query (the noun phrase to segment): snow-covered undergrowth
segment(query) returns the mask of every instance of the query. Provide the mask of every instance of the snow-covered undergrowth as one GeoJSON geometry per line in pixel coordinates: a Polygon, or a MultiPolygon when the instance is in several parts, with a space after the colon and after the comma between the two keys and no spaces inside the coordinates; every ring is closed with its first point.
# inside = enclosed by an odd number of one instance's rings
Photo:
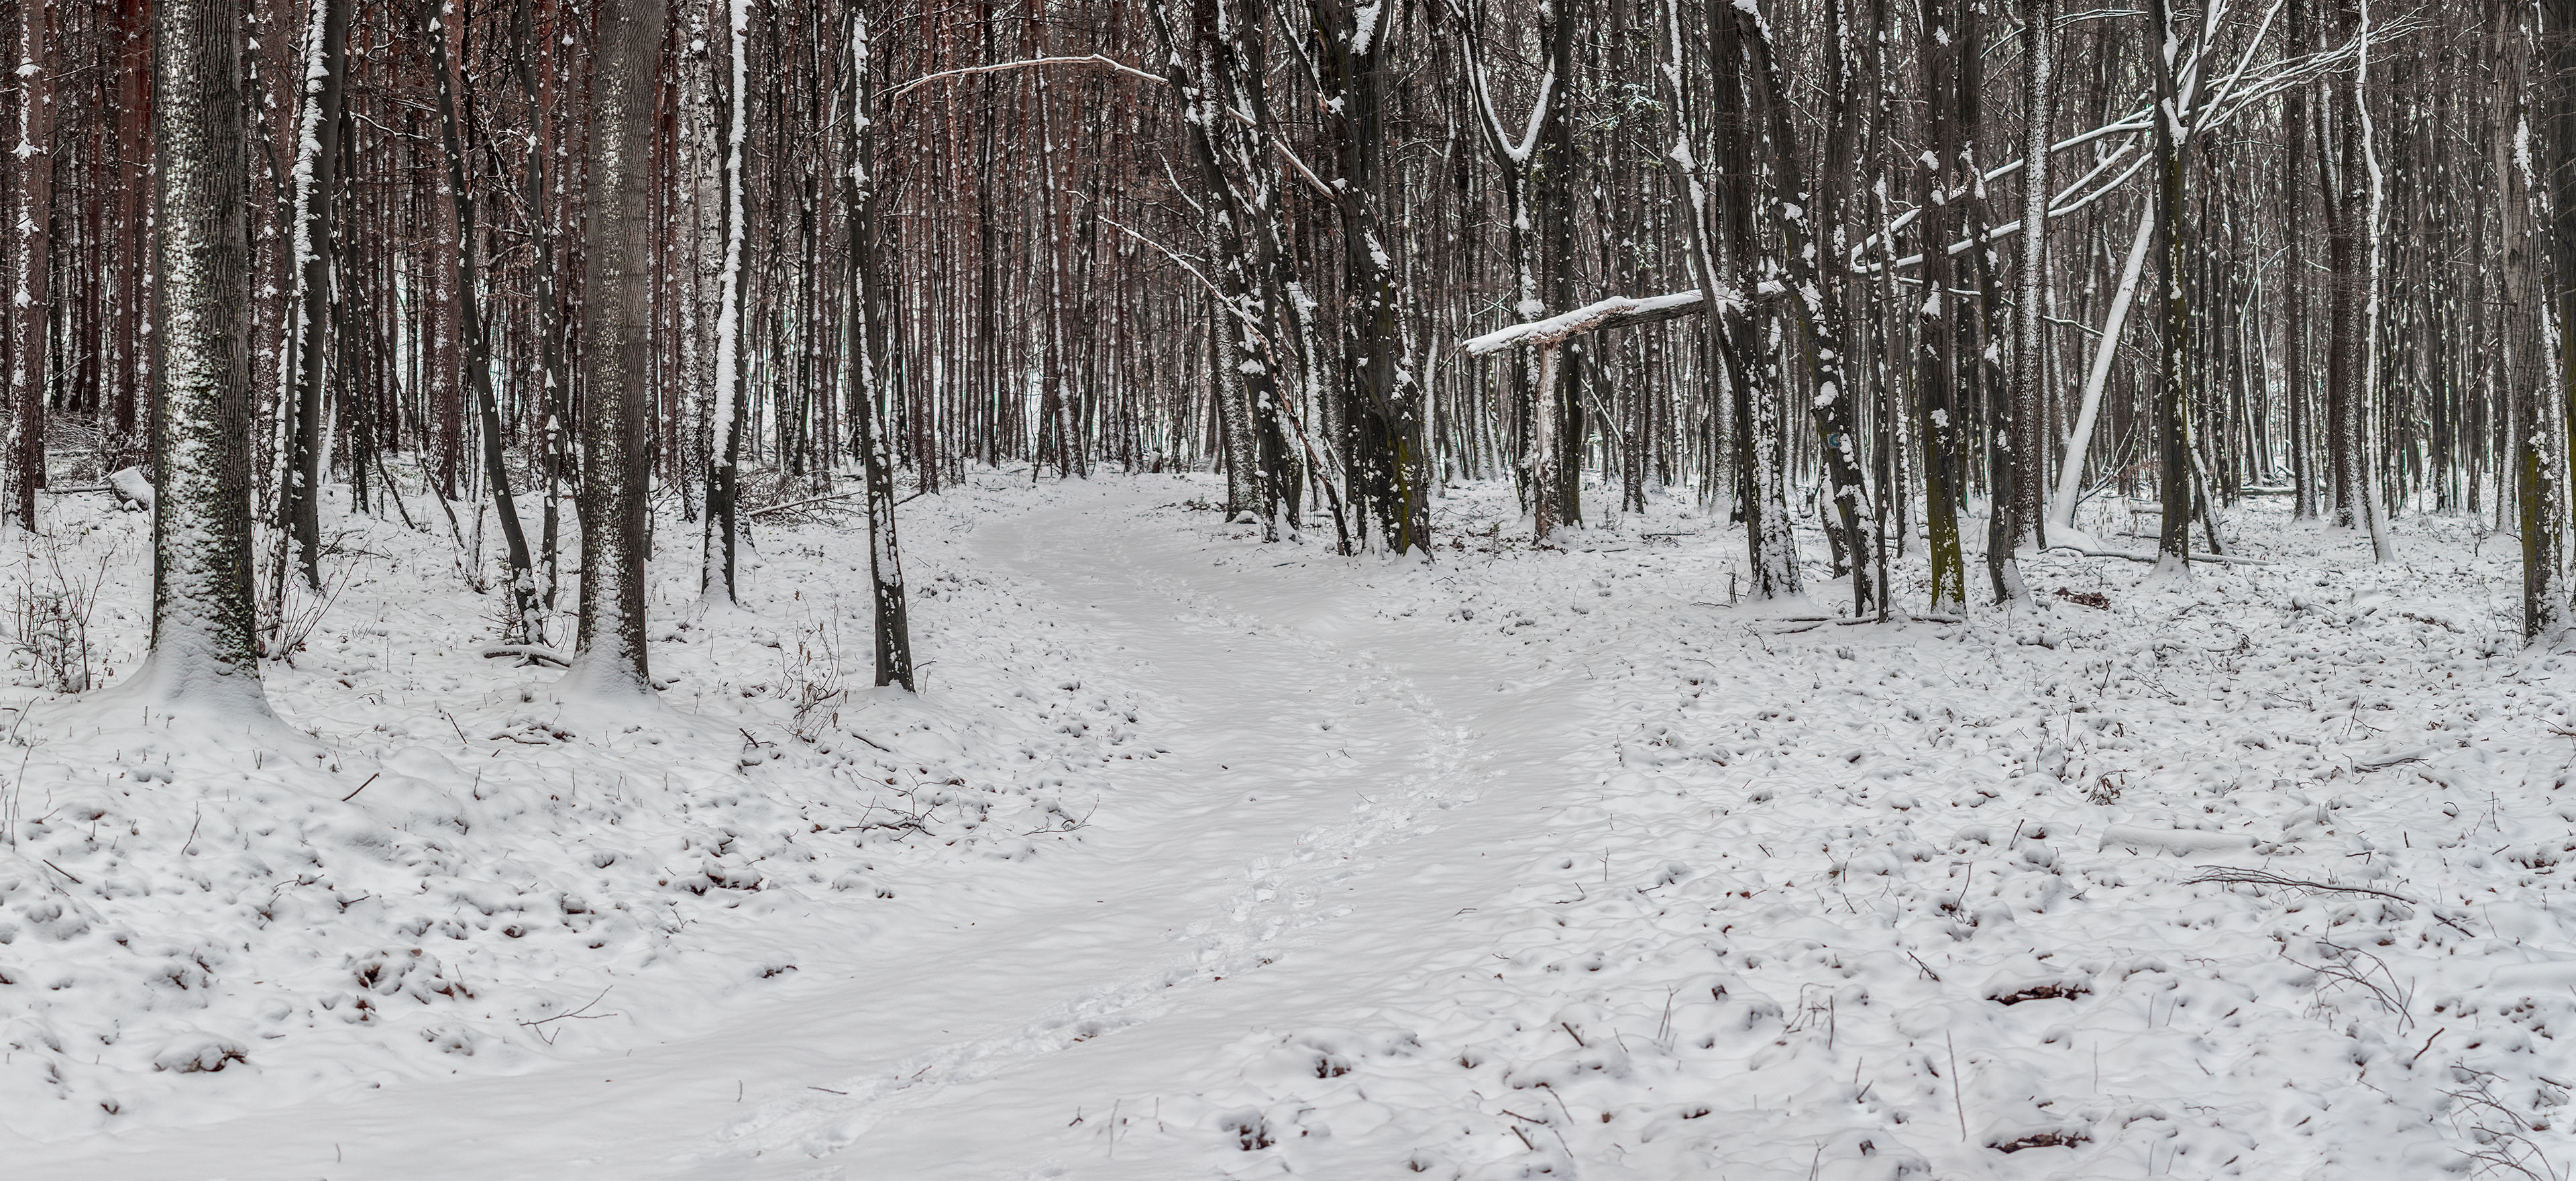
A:
{"type": "MultiPolygon", "coordinates": [[[[115,706],[115,674],[136,668],[149,637],[148,520],[80,497],[56,502],[53,538],[12,537],[0,576],[34,592],[70,580],[95,591],[89,637],[99,690],[54,696],[38,654],[21,647],[0,705],[14,748],[0,771],[0,1112],[47,1137],[289,1102],[320,1092],[450,1071],[518,1069],[597,1022],[668,1037],[704,1023],[711,1005],[832,954],[768,920],[783,905],[864,914],[920,869],[1024,858],[1074,832],[1121,759],[1154,757],[1134,736],[1135,701],[1084,687],[1071,653],[1007,626],[1017,608],[1007,585],[937,572],[917,589],[939,603],[931,698],[871,690],[864,550],[828,524],[760,533],[738,609],[697,603],[694,532],[667,526],[655,571],[652,665],[665,705],[558,700],[553,669],[485,658],[494,603],[463,586],[449,541],[357,515],[344,518],[331,597],[293,663],[264,662],[269,701],[299,736],[115,706]]],[[[934,572],[943,537],[933,527],[920,545],[934,572]]]]}
{"type": "MultiPolygon", "coordinates": [[[[1444,554],[1448,572],[1387,587],[1399,609],[1445,614],[1463,634],[1520,646],[1528,674],[1598,677],[1621,719],[1593,781],[1570,785],[1523,856],[1519,887],[1463,918],[1457,954],[1385,1000],[1404,1020],[1247,1038],[1240,1084],[1214,1096],[1211,1138],[1318,1175],[1375,1175],[1389,1159],[1431,1176],[1799,1177],[2562,1176],[2575,1161],[2564,1107],[2576,1070],[2576,943],[2559,864],[2576,861],[2576,798],[2565,791],[2576,744],[2557,661],[2524,662],[2514,633],[2519,586],[2506,539],[2479,548],[2465,521],[2410,520],[2403,563],[2374,569],[2361,540],[2298,526],[2258,504],[2242,552],[2274,564],[2201,566],[2187,584],[2150,584],[2147,565],[2052,556],[2025,563],[2037,602],[1952,623],[1849,626],[1814,607],[1725,603],[1735,536],[1667,517],[1579,535],[1565,556],[1444,554]]],[[[1845,584],[1813,586],[1815,604],[1847,603],[1845,584]]]]}
{"type": "MultiPolygon", "coordinates": [[[[982,484],[905,506],[924,696],[827,691],[868,666],[861,539],[829,523],[764,531],[743,614],[692,615],[693,547],[671,544],[655,609],[662,712],[556,702],[549,672],[478,658],[490,603],[461,588],[447,543],[360,520],[344,543],[356,572],[292,668],[268,666],[278,712],[318,745],[266,751],[83,715],[18,669],[0,859],[0,1121],[77,1176],[148,1175],[174,1158],[262,1176],[340,1161],[339,1114],[297,1100],[377,1084],[416,1098],[366,1134],[395,1165],[349,1157],[349,1175],[554,1176],[598,1156],[632,1176],[1728,1178],[2565,1177],[2576,955],[2560,868],[2576,865],[2575,728],[2558,659],[2518,650],[2514,550],[2458,518],[2401,517],[2397,566],[2371,566],[2365,540],[2288,522],[2274,501],[2241,508],[2231,552],[2260,560],[2156,584],[2144,563],[2045,555],[2024,564],[2036,602],[1951,622],[1841,622],[1847,591],[1813,563],[1807,602],[1730,602],[1742,535],[1677,498],[1533,553],[1505,488],[1452,489],[1434,562],[1335,557],[1314,537],[1272,546],[1194,506],[1221,492],[1204,476],[982,484]],[[697,1047],[613,1072],[645,1087],[558,1127],[432,1080],[510,1075],[605,1086],[574,1066],[695,1036],[697,1047]],[[83,1162],[83,1131],[202,1155],[83,1162]],[[200,1119],[209,1130],[155,1143],[141,1132],[200,1119]]],[[[94,624],[103,667],[128,670],[142,644],[138,519],[106,513],[62,522],[72,572],[121,546],[94,624]]],[[[1921,565],[1901,562],[1899,602],[1921,604],[1921,565]]]]}

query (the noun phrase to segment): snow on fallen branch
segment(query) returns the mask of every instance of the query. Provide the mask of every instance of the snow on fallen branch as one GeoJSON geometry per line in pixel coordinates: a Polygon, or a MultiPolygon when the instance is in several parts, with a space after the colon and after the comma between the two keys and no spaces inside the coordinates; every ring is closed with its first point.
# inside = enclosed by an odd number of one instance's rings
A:
{"type": "MultiPolygon", "coordinates": [[[[850,491],[829,494],[746,510],[741,515],[745,518],[755,518],[763,515],[792,511],[865,496],[868,489],[862,488],[850,491]]],[[[919,491],[896,502],[897,508],[929,493],[925,491],[919,491]]]]}
{"type": "Polygon", "coordinates": [[[922,86],[941,80],[1027,68],[1061,65],[1098,65],[1151,83],[1168,84],[1168,79],[1118,61],[1103,54],[1044,57],[955,69],[925,75],[884,91],[883,97],[889,100],[900,97],[922,86]]]}
{"type": "MultiPolygon", "coordinates": [[[[2042,552],[2050,554],[2071,553],[2087,557],[2118,559],[2151,564],[2160,560],[2159,555],[2133,553],[2122,551],[2081,547],[2070,545],[2050,544],[2042,552]]],[[[2268,560],[2228,555],[2221,555],[2195,551],[2188,555],[2188,562],[2236,565],[2270,565],[2275,564],[2268,560]]]]}
{"type": "MultiPolygon", "coordinates": [[[[1521,323],[1465,341],[1462,348],[1471,355],[1487,355],[1516,346],[1550,347],[1582,333],[1668,320],[1702,313],[1706,302],[1698,288],[1686,291],[1646,297],[1613,297],[1547,319],[1521,323]]],[[[1715,303],[1724,310],[1740,310],[1746,302],[1740,293],[1722,290],[1715,303]]]]}
{"type": "Polygon", "coordinates": [[[551,664],[561,667],[569,667],[570,662],[568,658],[550,648],[538,645],[513,644],[491,646],[482,650],[481,655],[488,659],[515,657],[551,664]]]}

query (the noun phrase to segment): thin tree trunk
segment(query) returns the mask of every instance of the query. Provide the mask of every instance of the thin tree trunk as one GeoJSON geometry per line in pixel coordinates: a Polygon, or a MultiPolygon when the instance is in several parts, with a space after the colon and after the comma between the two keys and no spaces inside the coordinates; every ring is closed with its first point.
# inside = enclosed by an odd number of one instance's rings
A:
{"type": "Polygon", "coordinates": [[[710,599],[730,603],[735,600],[737,571],[739,472],[742,437],[750,425],[743,325],[747,228],[744,210],[744,144],[747,133],[746,103],[749,1],[729,6],[724,95],[719,114],[722,263],[715,345],[713,398],[706,495],[706,528],[700,590],[710,599]]]}
{"type": "Polygon", "coordinates": [[[1973,167],[1973,150],[1959,140],[1960,30],[1954,25],[1955,4],[1974,0],[1925,0],[1922,44],[1928,141],[1919,192],[1923,296],[1917,342],[1917,411],[1922,444],[1931,607],[1935,612],[1965,608],[1965,576],[1957,517],[1960,491],[1954,484],[1961,427],[1959,389],[1961,318],[1957,312],[1957,285],[1949,251],[1960,201],[1967,196],[1963,174],[1973,167]]]}
{"type": "Polygon", "coordinates": [[[20,0],[18,125],[13,210],[16,231],[11,258],[11,305],[8,311],[11,466],[7,505],[0,507],[0,523],[12,518],[31,531],[36,525],[36,491],[46,485],[46,356],[50,342],[51,310],[49,283],[54,162],[52,128],[56,67],[47,44],[52,5],[38,0],[20,0]]]}
{"type": "Polygon", "coordinates": [[[850,49],[851,159],[842,173],[847,230],[848,304],[852,318],[848,355],[855,381],[851,383],[851,412],[856,425],[854,444],[863,459],[869,536],[876,663],[874,684],[916,689],[896,526],[893,465],[889,450],[889,433],[881,423],[879,285],[876,251],[878,186],[875,182],[875,62],[870,25],[859,3],[848,7],[850,49]]]}
{"type": "Polygon", "coordinates": [[[2150,0],[2149,19],[2158,41],[2152,52],[2159,108],[2155,122],[2160,181],[2156,219],[2161,258],[2162,330],[2155,409],[2161,516],[2158,570],[2188,573],[2192,488],[2190,308],[2185,289],[2185,273],[2190,264],[2183,224],[2183,194],[2190,119],[2175,76],[2182,49],[2166,0],[2150,0]]]}
{"type": "Polygon", "coordinates": [[[337,236],[332,218],[344,105],[350,0],[313,0],[304,54],[303,109],[297,115],[297,154],[294,172],[296,295],[292,316],[290,385],[282,401],[290,417],[286,481],[280,491],[279,517],[292,536],[296,566],[310,590],[321,589],[319,497],[328,458],[323,429],[326,378],[337,327],[330,320],[336,297],[335,249],[337,236]]]}

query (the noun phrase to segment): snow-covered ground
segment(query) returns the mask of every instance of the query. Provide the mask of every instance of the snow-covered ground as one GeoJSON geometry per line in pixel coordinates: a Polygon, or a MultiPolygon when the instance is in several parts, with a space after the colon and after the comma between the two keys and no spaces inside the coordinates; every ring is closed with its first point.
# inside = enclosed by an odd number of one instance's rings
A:
{"type": "MultiPolygon", "coordinates": [[[[2274,502],[2240,514],[2242,564],[2163,586],[2116,558],[2033,559],[2034,607],[1944,623],[1843,624],[1829,584],[1805,604],[1728,603],[1741,535],[1677,501],[1533,554],[1502,489],[1455,491],[1436,562],[1335,558],[1318,542],[1266,545],[1197,506],[1220,490],[1204,476],[1027,484],[994,475],[903,507],[923,695],[869,691],[863,543],[829,521],[763,531],[740,611],[696,612],[691,536],[667,535],[653,631],[666,710],[614,712],[551,695],[552,671],[479,658],[493,601],[465,590],[446,539],[352,517],[337,562],[353,572],[293,665],[267,668],[277,712],[313,742],[183,730],[39,690],[25,656],[0,700],[11,741],[0,793],[0,1173],[12,1178],[866,1178],[1527,1177],[1760,1179],[2565,1176],[2576,1073],[2576,907],[2555,870],[2576,863],[2567,672],[2516,647],[2514,546],[2452,518],[2399,520],[2400,565],[2374,568],[2362,539],[2287,524],[2274,502]]],[[[144,521],[83,499],[60,502],[56,546],[13,540],[6,579],[35,592],[96,579],[98,680],[134,667],[144,639],[144,521]]]]}

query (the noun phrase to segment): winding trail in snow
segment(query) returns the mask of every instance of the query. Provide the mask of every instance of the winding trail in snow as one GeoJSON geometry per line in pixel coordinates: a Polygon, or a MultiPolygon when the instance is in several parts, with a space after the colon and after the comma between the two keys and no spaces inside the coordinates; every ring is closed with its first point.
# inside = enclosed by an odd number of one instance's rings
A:
{"type": "Polygon", "coordinates": [[[1058,1152],[1117,1170],[1107,1147],[1109,1111],[1152,1111],[1160,1099],[1223,1086],[1240,1068],[1246,1033],[1364,1020],[1389,982],[1418,973],[1457,945],[1452,919],[1507,886],[1520,858],[1489,855],[1579,771],[1566,764],[1586,730],[1587,704],[1568,682],[1515,683],[1506,668],[1459,648],[1455,633],[1367,615],[1288,562],[1208,550],[1117,498],[986,526],[980,542],[999,568],[1044,591],[1102,642],[1099,668],[1164,698],[1168,755],[1122,786],[1114,817],[1061,869],[1056,902],[1027,917],[1033,927],[1062,922],[1089,898],[1113,915],[1061,943],[1016,944],[940,980],[984,979],[993,1030],[905,1056],[832,1087],[776,1103],[728,1131],[738,1149],[831,1157],[867,1176],[865,1161],[903,1160],[906,1176],[1008,1176],[1058,1152]]]}
{"type": "MultiPolygon", "coordinates": [[[[1139,737],[1167,753],[1125,769],[1079,835],[1024,861],[964,866],[885,905],[885,917],[821,946],[789,947],[801,971],[761,992],[695,998],[725,1011],[685,1038],[627,1045],[594,1038],[582,1053],[511,1075],[387,1081],[381,1088],[193,1128],[143,1128],[103,1154],[96,1142],[48,1146],[87,1175],[391,1176],[434,1160],[437,1174],[491,1177],[947,1177],[1125,1175],[1113,1111],[1132,1119],[1240,1076],[1247,1040],[1300,1027],[1363,1023],[1401,982],[1421,979],[1470,940],[1457,918],[1509,888],[1525,856],[1509,855],[1571,786],[1596,783],[1610,756],[1581,677],[1530,677],[1431,621],[1379,617],[1281,550],[1211,547],[1125,486],[1070,489],[1061,502],[1018,519],[984,519],[971,545],[983,570],[1040,607],[1014,624],[1091,655],[1085,679],[1154,701],[1139,737]]],[[[819,928],[787,909],[771,911],[781,937],[811,941],[819,928]]]]}

